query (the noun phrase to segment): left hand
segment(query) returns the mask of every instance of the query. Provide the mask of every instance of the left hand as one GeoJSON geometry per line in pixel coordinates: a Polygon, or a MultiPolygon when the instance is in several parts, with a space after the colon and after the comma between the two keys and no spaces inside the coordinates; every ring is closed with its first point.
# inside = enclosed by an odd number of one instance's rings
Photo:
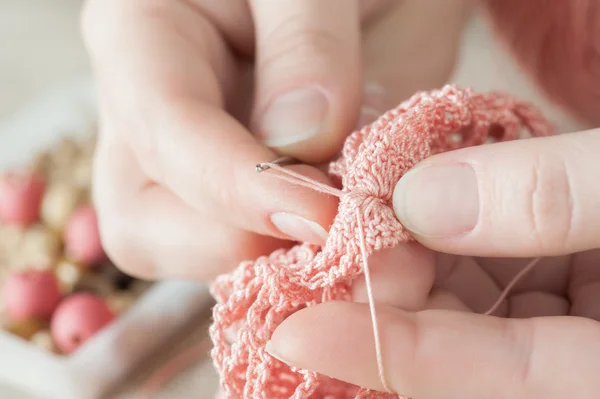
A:
{"type": "MultiPolygon", "coordinates": [[[[395,392],[416,399],[546,398],[598,398],[600,389],[600,270],[600,186],[597,182],[600,170],[600,129],[573,134],[473,147],[429,157],[398,182],[393,205],[399,218],[414,234],[418,242],[376,254],[371,259],[373,288],[377,300],[380,335],[387,382],[395,392]],[[516,257],[546,257],[518,284],[492,317],[481,315],[492,305],[509,282],[528,261],[516,257]]],[[[275,332],[270,345],[271,353],[289,364],[365,387],[383,390],[378,375],[369,308],[365,303],[330,302],[302,310],[285,320],[275,332]]],[[[356,302],[366,302],[363,280],[355,284],[356,302]]]]}
{"type": "MultiPolygon", "coordinates": [[[[308,189],[266,179],[254,172],[253,165],[287,155],[315,165],[337,155],[345,138],[357,124],[363,126],[419,89],[440,87],[454,69],[463,28],[475,0],[438,1],[360,0],[87,0],[82,25],[99,90],[100,128],[95,159],[93,193],[104,248],[113,262],[127,273],[147,279],[183,278],[206,281],[229,270],[245,259],[253,259],[298,240],[321,244],[337,208],[336,199],[308,189]]],[[[302,164],[302,172],[323,182],[328,180],[317,168],[302,164]]]]}

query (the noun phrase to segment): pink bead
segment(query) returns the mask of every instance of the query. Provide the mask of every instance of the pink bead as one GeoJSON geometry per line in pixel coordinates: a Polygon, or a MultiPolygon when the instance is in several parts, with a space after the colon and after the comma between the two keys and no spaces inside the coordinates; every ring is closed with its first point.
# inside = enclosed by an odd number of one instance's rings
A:
{"type": "Polygon", "coordinates": [[[10,275],[5,281],[2,292],[7,315],[12,321],[16,322],[28,320],[49,320],[61,299],[62,295],[59,287],[59,283],[54,273],[50,271],[34,270],[29,270],[10,275]]]}
{"type": "Polygon", "coordinates": [[[24,227],[30,226],[39,220],[40,206],[45,190],[45,182],[41,177],[32,174],[15,172],[6,174],[0,178],[0,220],[5,223],[12,224],[24,227]]]}
{"type": "Polygon", "coordinates": [[[102,245],[98,228],[97,214],[92,206],[85,206],[80,208],[75,212],[70,217],[65,228],[64,237],[65,245],[68,255],[74,260],[88,266],[96,265],[106,258],[102,245]]]}
{"type": "Polygon", "coordinates": [[[115,316],[103,299],[91,293],[78,293],[65,298],[59,305],[52,318],[51,325],[51,333],[56,346],[64,353],[72,353],[84,343],[113,320],[115,316]]]}

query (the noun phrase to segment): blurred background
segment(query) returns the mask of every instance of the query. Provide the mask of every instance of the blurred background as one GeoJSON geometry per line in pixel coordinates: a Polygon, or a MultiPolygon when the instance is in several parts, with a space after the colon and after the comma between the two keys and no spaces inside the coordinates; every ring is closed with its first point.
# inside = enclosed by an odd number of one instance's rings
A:
{"type": "MultiPolygon", "coordinates": [[[[70,84],[75,81],[89,77],[89,66],[79,31],[79,10],[82,4],[82,0],[0,0],[0,126],[12,115],[48,92],[70,84]]],[[[546,103],[512,63],[507,55],[495,45],[482,19],[476,16],[465,33],[465,40],[460,65],[453,79],[457,83],[469,85],[479,90],[503,89],[535,102],[566,130],[573,122],[546,103]]],[[[192,397],[201,399],[211,397],[214,391],[215,381],[209,362],[204,362],[180,376],[175,384],[157,397],[175,399],[192,397]]],[[[5,386],[0,381],[0,399],[32,399],[5,386]]],[[[126,394],[119,394],[113,398],[132,397],[126,394]]],[[[129,383],[135,387],[135,380],[129,383]]]]}
{"type": "MultiPolygon", "coordinates": [[[[42,98],[52,98],[54,92],[60,92],[90,78],[90,68],[80,34],[79,15],[83,0],[0,0],[0,134],[11,135],[12,119],[42,98]]],[[[210,363],[202,358],[195,366],[178,376],[169,387],[156,394],[153,398],[185,398],[192,397],[202,399],[214,397],[216,379],[210,363]]],[[[152,361],[124,382],[110,398],[131,398],[136,389],[148,378],[152,371],[183,349],[204,336],[207,327],[205,321],[199,320],[197,331],[189,332],[159,353],[154,354],[152,361]]],[[[0,399],[37,399],[5,383],[0,380],[0,399]]],[[[8,142],[23,148],[27,146],[15,134],[8,142]]],[[[4,148],[0,153],[0,157],[6,158],[12,150],[4,148]]],[[[40,126],[32,121],[30,125],[35,130],[40,126]]],[[[28,133],[27,137],[34,137],[38,132],[28,133]]],[[[0,346],[0,356],[4,353],[0,346]]],[[[71,111],[62,109],[63,113],[71,111]]]]}
{"type": "MultiPolygon", "coordinates": [[[[78,16],[81,0],[0,0],[0,124],[7,118],[43,93],[60,85],[60,82],[69,80],[75,75],[85,75],[88,70],[88,65],[78,30],[78,16]]],[[[0,397],[8,399],[30,399],[29,397],[0,382],[0,397]]]]}
{"type": "Polygon", "coordinates": [[[79,33],[79,12],[82,0],[0,0],[0,122],[5,118],[21,108],[41,94],[71,80],[76,77],[88,75],[89,68],[82,42],[79,33]]]}

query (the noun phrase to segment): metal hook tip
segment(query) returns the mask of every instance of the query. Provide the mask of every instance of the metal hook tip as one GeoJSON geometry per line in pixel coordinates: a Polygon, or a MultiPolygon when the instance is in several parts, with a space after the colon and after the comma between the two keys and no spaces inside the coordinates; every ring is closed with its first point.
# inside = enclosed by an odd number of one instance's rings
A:
{"type": "Polygon", "coordinates": [[[270,167],[268,165],[264,164],[256,164],[255,168],[256,172],[263,172],[269,169],[270,167]]]}
{"type": "Polygon", "coordinates": [[[255,166],[255,170],[260,173],[265,171],[271,168],[270,164],[275,165],[281,166],[292,165],[298,163],[298,162],[295,158],[289,157],[283,157],[270,162],[266,162],[258,164],[255,166]]]}

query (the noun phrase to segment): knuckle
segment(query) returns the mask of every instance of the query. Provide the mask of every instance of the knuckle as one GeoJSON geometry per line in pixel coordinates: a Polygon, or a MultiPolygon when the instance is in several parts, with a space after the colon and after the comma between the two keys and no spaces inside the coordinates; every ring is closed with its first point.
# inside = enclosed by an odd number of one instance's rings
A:
{"type": "Polygon", "coordinates": [[[79,21],[80,30],[84,41],[89,50],[93,53],[101,44],[109,29],[115,28],[116,23],[113,21],[115,13],[110,5],[105,4],[108,3],[103,0],[87,0],[81,9],[79,21]]]}
{"type": "Polygon", "coordinates": [[[298,17],[293,16],[283,21],[267,34],[264,40],[259,44],[258,53],[266,55],[258,59],[258,69],[267,70],[284,67],[294,67],[298,69],[299,61],[309,65],[317,65],[322,62],[338,58],[342,44],[339,38],[329,30],[312,27],[308,28],[298,17]]]}
{"type": "MultiPolygon", "coordinates": [[[[506,384],[507,388],[511,389],[505,397],[526,397],[530,398],[545,397],[556,393],[557,386],[563,385],[549,383],[547,378],[548,344],[547,333],[553,324],[557,327],[557,321],[529,319],[513,320],[508,321],[504,330],[507,347],[512,348],[511,353],[512,359],[508,364],[512,366],[514,384],[506,384]]],[[[580,343],[598,342],[600,338],[600,327],[597,321],[585,318],[579,318],[566,326],[563,321],[558,321],[563,328],[554,328],[555,333],[552,342],[558,342],[574,350],[562,351],[566,353],[559,359],[564,364],[575,363],[581,360],[581,351],[576,349],[584,347],[580,343]]],[[[587,380],[596,375],[596,369],[583,367],[583,373],[582,380],[587,380]]]]}
{"type": "MultiPolygon", "coordinates": [[[[102,117],[101,120],[107,127],[101,130],[102,133],[109,136],[111,141],[117,141],[122,143],[127,149],[127,155],[134,159],[137,165],[146,177],[153,181],[162,182],[163,176],[159,146],[169,144],[160,142],[163,135],[148,126],[148,120],[141,118],[130,118],[120,114],[133,115],[137,114],[134,109],[126,109],[127,106],[121,107],[119,103],[118,110],[107,116],[102,117]]],[[[111,154],[104,154],[101,158],[102,166],[109,167],[114,163],[111,154]]]]}
{"type": "Polygon", "coordinates": [[[240,202],[242,198],[237,190],[236,175],[232,170],[223,168],[219,170],[214,169],[214,165],[205,162],[201,175],[200,180],[207,189],[206,193],[210,198],[211,203],[210,208],[229,210],[230,215],[237,213],[235,210],[239,209],[241,205],[240,202]],[[215,176],[220,176],[220,178],[215,179],[215,176]]]}
{"type": "Polygon", "coordinates": [[[107,255],[110,259],[119,269],[132,276],[142,278],[153,278],[157,276],[154,267],[149,263],[144,260],[143,251],[135,245],[135,237],[131,234],[131,230],[127,228],[127,213],[121,209],[112,207],[111,211],[104,210],[98,213],[100,235],[103,247],[107,255]]]}
{"type": "Polygon", "coordinates": [[[576,212],[576,208],[568,163],[562,160],[545,156],[539,156],[533,166],[529,191],[529,203],[526,210],[527,218],[532,226],[533,238],[538,244],[541,250],[552,252],[569,245],[574,238],[574,224],[576,212]]]}
{"type": "Polygon", "coordinates": [[[79,20],[80,30],[85,43],[92,56],[98,54],[105,55],[103,54],[111,55],[114,50],[115,44],[122,40],[124,35],[131,26],[136,16],[145,15],[151,18],[158,18],[167,14],[168,10],[168,3],[160,0],[133,0],[126,2],[115,0],[87,0],[82,7],[79,20]]]}
{"type": "Polygon", "coordinates": [[[528,320],[506,322],[504,330],[504,337],[507,342],[506,347],[516,349],[512,351],[514,357],[514,361],[509,363],[516,365],[513,369],[515,383],[510,385],[518,391],[512,393],[517,397],[523,397],[524,391],[532,388],[533,367],[537,362],[535,358],[536,354],[536,332],[535,323],[528,320]]]}
{"type": "Polygon", "coordinates": [[[143,134],[144,130],[138,129],[129,130],[129,134],[125,133],[124,134],[129,143],[133,153],[137,159],[140,167],[146,176],[152,180],[158,182],[164,182],[165,178],[164,173],[164,167],[161,163],[162,158],[159,149],[161,135],[151,130],[145,130],[146,134],[143,134]]]}
{"type": "MultiPolygon", "coordinates": [[[[202,185],[201,189],[195,190],[198,194],[198,198],[194,198],[196,202],[204,204],[203,208],[209,211],[212,209],[223,211],[220,218],[230,221],[234,225],[239,225],[240,217],[252,207],[251,199],[248,197],[253,194],[245,191],[245,187],[248,187],[247,174],[237,163],[227,164],[207,160],[201,163],[197,171],[198,175],[198,180],[202,185]]],[[[238,141],[234,141],[229,144],[231,152],[228,154],[245,154],[252,150],[254,144],[250,138],[243,138],[238,141]]]]}

